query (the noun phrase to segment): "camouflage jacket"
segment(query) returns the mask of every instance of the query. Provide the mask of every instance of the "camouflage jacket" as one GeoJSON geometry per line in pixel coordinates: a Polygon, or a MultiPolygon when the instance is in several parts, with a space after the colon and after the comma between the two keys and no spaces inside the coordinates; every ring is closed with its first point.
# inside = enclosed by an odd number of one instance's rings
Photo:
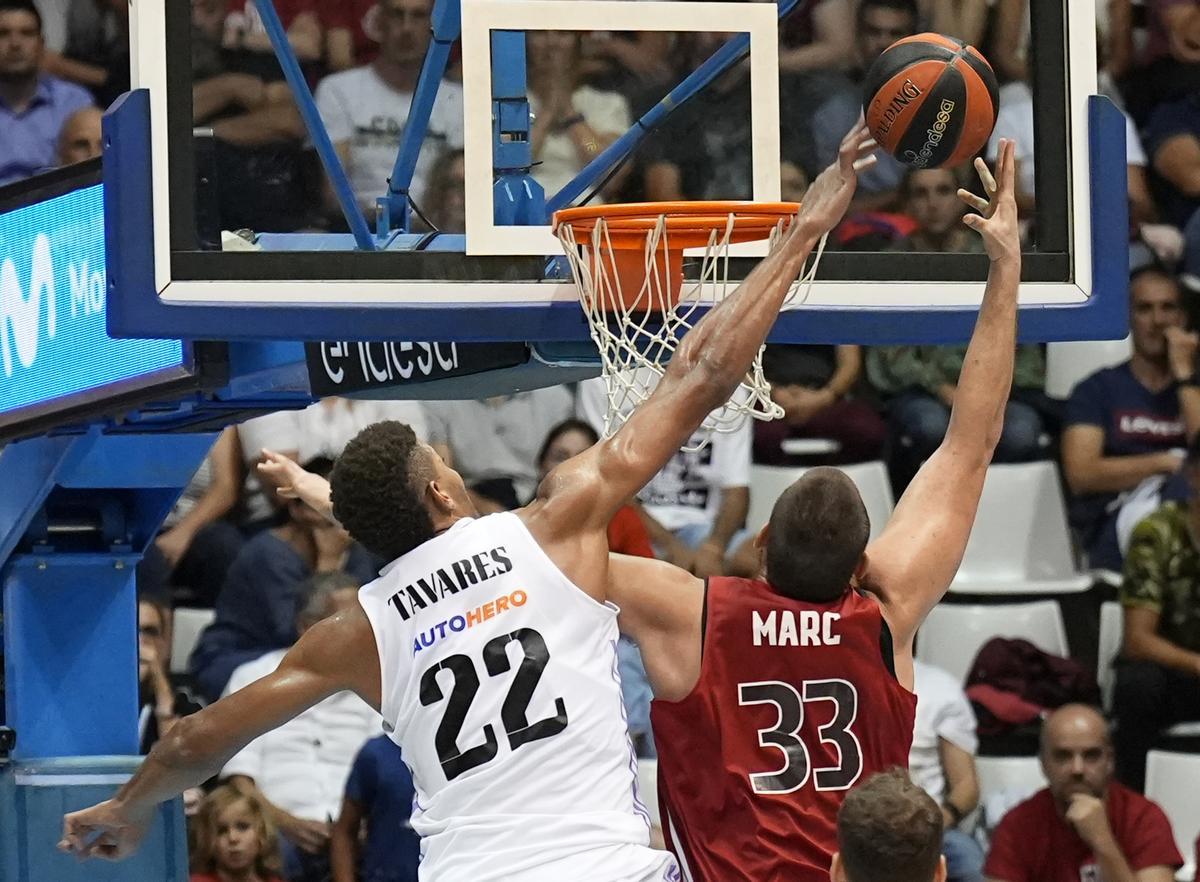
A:
{"type": "Polygon", "coordinates": [[[1170,501],[1138,523],[1133,532],[1125,559],[1120,601],[1124,607],[1150,609],[1160,614],[1158,634],[1181,648],[1200,653],[1200,552],[1193,541],[1188,527],[1189,513],[1185,505],[1170,501]]]}

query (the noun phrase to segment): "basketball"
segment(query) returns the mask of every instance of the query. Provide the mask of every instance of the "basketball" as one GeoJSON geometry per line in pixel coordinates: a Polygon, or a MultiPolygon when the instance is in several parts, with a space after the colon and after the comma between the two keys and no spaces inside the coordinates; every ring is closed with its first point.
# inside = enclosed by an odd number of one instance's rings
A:
{"type": "Polygon", "coordinates": [[[923,33],[899,40],[882,53],[872,65],[865,79],[864,114],[872,135],[883,149],[904,163],[917,168],[953,167],[967,161],[983,148],[995,125],[998,108],[998,83],[989,62],[974,48],[952,37],[934,33],[923,33]]]}

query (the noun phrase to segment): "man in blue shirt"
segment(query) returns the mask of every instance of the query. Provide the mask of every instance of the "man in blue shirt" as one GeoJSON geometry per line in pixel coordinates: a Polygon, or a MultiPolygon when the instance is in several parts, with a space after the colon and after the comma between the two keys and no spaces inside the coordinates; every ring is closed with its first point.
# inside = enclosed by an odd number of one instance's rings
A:
{"type": "Polygon", "coordinates": [[[56,150],[60,131],[65,121],[77,111],[92,104],[91,96],[85,89],[39,72],[44,47],[41,16],[30,0],[0,0],[0,185],[19,180],[56,166],[56,150]]]}
{"type": "Polygon", "coordinates": [[[409,823],[415,793],[411,774],[402,759],[400,747],[384,735],[367,741],[356,758],[348,779],[340,815],[331,836],[331,854],[332,882],[416,882],[421,842],[409,823]],[[366,836],[360,852],[360,826],[366,821],[366,836]]]}

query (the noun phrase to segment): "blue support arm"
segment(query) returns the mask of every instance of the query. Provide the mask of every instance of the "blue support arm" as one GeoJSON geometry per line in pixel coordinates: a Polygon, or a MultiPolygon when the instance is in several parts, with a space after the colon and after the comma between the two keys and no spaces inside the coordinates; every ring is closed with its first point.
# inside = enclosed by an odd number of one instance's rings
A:
{"type": "Polygon", "coordinates": [[[376,250],[369,228],[357,204],[352,188],[316,106],[314,99],[272,0],[256,0],[257,9],[306,127],[359,249],[366,251],[376,250]]]}
{"type": "Polygon", "coordinates": [[[380,235],[393,230],[409,231],[410,226],[410,206],[409,193],[420,151],[425,137],[440,84],[444,77],[452,45],[461,33],[461,0],[435,0],[432,12],[432,41],[423,62],[402,136],[400,148],[388,184],[388,194],[380,200],[383,211],[380,221],[380,235]]]}
{"type": "MultiPolygon", "coordinates": [[[[731,37],[704,62],[639,119],[628,131],[595,157],[566,185],[545,203],[547,220],[555,211],[570,205],[615,164],[634,150],[647,134],[678,106],[688,100],[724,73],[749,52],[750,35],[743,33],[731,37]]],[[[799,0],[779,0],[779,18],[783,20],[795,7],[799,0]]]]}

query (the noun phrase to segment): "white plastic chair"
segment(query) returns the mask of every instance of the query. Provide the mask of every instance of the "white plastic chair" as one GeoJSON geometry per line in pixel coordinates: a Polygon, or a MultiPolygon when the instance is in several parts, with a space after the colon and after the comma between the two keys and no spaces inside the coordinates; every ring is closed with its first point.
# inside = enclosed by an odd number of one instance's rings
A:
{"type": "Polygon", "coordinates": [[[170,672],[174,674],[185,674],[188,669],[188,660],[202,632],[216,617],[213,609],[176,608],[173,614],[173,627],[170,666],[170,672]]]}
{"type": "Polygon", "coordinates": [[[997,757],[975,757],[975,763],[979,785],[979,809],[976,813],[976,824],[982,823],[986,830],[992,831],[1009,810],[1046,786],[1046,780],[1038,758],[1027,756],[1001,756],[997,757]]]}
{"type": "Polygon", "coordinates": [[[1185,861],[1184,867],[1176,878],[1190,882],[1196,875],[1195,855],[1197,838],[1200,833],[1200,803],[1196,791],[1200,776],[1200,754],[1151,750],[1147,755],[1145,795],[1163,809],[1171,823],[1176,843],[1185,861]]]}
{"type": "MultiPolygon", "coordinates": [[[[885,465],[878,461],[849,465],[840,467],[856,484],[863,499],[871,524],[870,538],[874,539],[882,530],[894,508],[894,501],[885,465]]],[[[799,468],[755,465],[751,467],[750,488],[750,501],[746,527],[757,530],[767,523],[774,505],[780,494],[806,472],[808,468],[799,468]]]]}
{"type": "Polygon", "coordinates": [[[919,631],[916,647],[916,656],[919,660],[940,667],[964,682],[979,649],[992,637],[1023,638],[1045,651],[1064,657],[1068,656],[1068,646],[1061,611],[1055,600],[1037,602],[990,605],[941,604],[934,608],[919,631]]]}
{"type": "Polygon", "coordinates": [[[1120,653],[1123,639],[1123,609],[1120,603],[1113,601],[1106,601],[1100,605],[1097,668],[1097,682],[1100,688],[1102,699],[1102,707],[1107,711],[1111,711],[1115,679],[1113,665],[1120,653]]]}
{"type": "MultiPolygon", "coordinates": [[[[1104,709],[1111,711],[1116,678],[1113,664],[1119,655],[1123,640],[1123,608],[1118,602],[1108,601],[1101,604],[1099,631],[1097,680],[1101,690],[1104,709]]],[[[1167,737],[1191,738],[1200,737],[1200,722],[1184,722],[1172,726],[1163,733],[1167,737]]]]}
{"type": "Polygon", "coordinates": [[[1059,342],[1047,344],[1045,393],[1052,398],[1067,399],[1078,382],[1099,370],[1116,365],[1129,359],[1132,351],[1131,336],[1122,340],[1114,341],[1059,342]]]}
{"type": "Polygon", "coordinates": [[[994,466],[988,469],[978,512],[962,563],[950,588],[952,592],[968,594],[1058,594],[1086,591],[1091,585],[1091,579],[1076,568],[1072,553],[1066,511],[1056,466],[1051,461],[994,466]]]}

